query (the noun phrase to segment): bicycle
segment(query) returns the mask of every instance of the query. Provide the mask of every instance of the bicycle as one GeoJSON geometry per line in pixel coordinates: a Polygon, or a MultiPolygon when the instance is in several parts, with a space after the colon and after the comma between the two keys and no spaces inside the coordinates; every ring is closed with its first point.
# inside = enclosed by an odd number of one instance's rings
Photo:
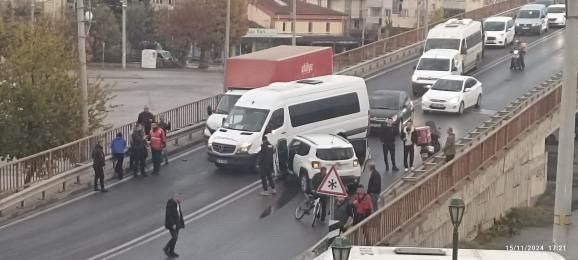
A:
{"type": "Polygon", "coordinates": [[[320,216],[320,211],[321,207],[320,202],[320,197],[318,196],[310,195],[306,195],[307,198],[296,207],[295,210],[294,215],[297,220],[301,220],[305,215],[310,215],[312,210],[313,212],[313,219],[312,226],[314,226],[316,221],[320,216]]]}

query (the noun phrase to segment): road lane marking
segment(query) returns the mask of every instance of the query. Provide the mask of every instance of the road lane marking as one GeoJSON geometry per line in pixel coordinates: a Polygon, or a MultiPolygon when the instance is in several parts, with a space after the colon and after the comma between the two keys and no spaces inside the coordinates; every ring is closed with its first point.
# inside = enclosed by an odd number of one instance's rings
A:
{"type": "MultiPolygon", "coordinates": [[[[189,224],[230,204],[235,201],[244,197],[260,188],[260,180],[258,180],[206,206],[196,211],[185,216],[185,224],[189,224]]],[[[87,259],[87,260],[106,259],[110,259],[122,254],[133,249],[141,246],[166,234],[165,226],[162,226],[154,230],[116,247],[106,251],[100,254],[87,259]]]]}
{"type": "MultiPolygon", "coordinates": [[[[25,217],[6,224],[1,226],[0,225],[0,230],[4,229],[9,227],[23,222],[38,216],[49,212],[65,206],[78,201],[97,194],[100,193],[95,191],[93,192],[89,192],[73,199],[67,201],[40,211],[25,217]]],[[[174,157],[169,158],[169,162],[174,161],[189,155],[201,149],[206,147],[206,145],[203,145],[196,147],[189,151],[180,154],[174,157]]],[[[106,188],[111,188],[120,184],[128,181],[134,178],[132,174],[126,177],[122,180],[118,181],[106,186],[106,188]]],[[[148,166],[146,172],[152,170],[152,166],[148,166]]]]}

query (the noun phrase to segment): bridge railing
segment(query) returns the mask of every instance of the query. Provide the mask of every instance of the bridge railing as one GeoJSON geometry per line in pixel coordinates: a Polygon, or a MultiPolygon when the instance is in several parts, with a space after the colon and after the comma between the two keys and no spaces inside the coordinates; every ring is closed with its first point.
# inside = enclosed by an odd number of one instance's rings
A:
{"type": "MultiPolygon", "coordinates": [[[[101,141],[106,155],[110,155],[110,144],[117,133],[122,133],[125,138],[129,140],[131,131],[137,122],[134,122],[88,137],[36,154],[16,160],[0,166],[0,194],[18,191],[36,183],[56,176],[78,167],[82,164],[91,161],[91,150],[97,141],[101,141]]],[[[183,128],[202,122],[208,117],[206,109],[208,105],[215,107],[219,100],[220,96],[214,96],[191,103],[157,114],[155,118],[163,117],[170,122],[174,131],[183,128]]]]}
{"type": "MultiPolygon", "coordinates": [[[[337,54],[334,57],[334,71],[340,71],[347,68],[368,60],[416,43],[422,41],[425,33],[424,27],[423,28],[415,29],[370,43],[366,45],[337,54]]],[[[464,13],[459,14],[443,20],[433,22],[429,26],[430,28],[451,18],[469,18],[477,20],[504,12],[526,4],[529,0],[505,0],[507,1],[497,3],[464,13]]]]}

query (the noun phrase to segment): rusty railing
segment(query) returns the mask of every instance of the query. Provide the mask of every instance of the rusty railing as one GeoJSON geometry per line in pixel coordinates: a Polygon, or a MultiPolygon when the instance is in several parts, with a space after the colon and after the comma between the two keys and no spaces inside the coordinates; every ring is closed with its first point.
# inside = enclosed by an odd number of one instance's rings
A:
{"type": "MultiPolygon", "coordinates": [[[[122,133],[124,137],[128,139],[136,121],[116,128],[94,135],[36,154],[10,162],[4,165],[0,166],[0,194],[8,192],[16,192],[33,184],[64,173],[91,161],[91,150],[98,139],[102,142],[106,155],[110,155],[110,143],[118,132],[122,133]]],[[[220,96],[214,96],[191,103],[157,114],[156,118],[164,116],[165,120],[171,122],[173,130],[175,130],[200,123],[208,117],[206,107],[210,105],[215,108],[220,96]]]]}
{"type": "MultiPolygon", "coordinates": [[[[384,55],[402,48],[419,42],[423,40],[422,38],[425,33],[423,28],[415,29],[370,43],[366,45],[344,52],[334,55],[333,62],[335,72],[340,71],[349,67],[370,59],[384,55]]],[[[514,9],[527,3],[527,0],[509,0],[497,3],[464,13],[459,14],[430,24],[430,28],[451,18],[469,18],[477,20],[504,12],[509,10],[514,9]]]]}

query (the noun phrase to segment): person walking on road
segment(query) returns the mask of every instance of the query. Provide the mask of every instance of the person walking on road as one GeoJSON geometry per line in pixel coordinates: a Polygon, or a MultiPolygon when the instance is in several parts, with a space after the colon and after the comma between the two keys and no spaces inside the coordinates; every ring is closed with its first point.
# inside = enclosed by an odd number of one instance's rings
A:
{"type": "Polygon", "coordinates": [[[103,148],[100,141],[97,141],[97,142],[92,152],[93,167],[95,175],[94,176],[94,189],[95,191],[99,191],[98,186],[98,181],[100,181],[100,191],[103,192],[107,192],[107,191],[104,187],[104,175],[105,157],[104,153],[103,148]]]}
{"type": "Polygon", "coordinates": [[[397,171],[399,170],[396,165],[396,161],[395,154],[396,150],[395,143],[395,139],[399,134],[398,128],[394,126],[394,122],[392,118],[388,117],[383,127],[383,132],[381,136],[382,145],[386,170],[389,171],[388,154],[389,153],[391,160],[392,170],[397,171]]]}
{"type": "Polygon", "coordinates": [[[176,243],[178,239],[179,230],[185,228],[185,223],[183,217],[181,208],[180,203],[182,199],[182,194],[178,193],[166,202],[165,221],[165,228],[170,232],[171,238],[165,246],[163,250],[166,255],[170,257],[179,257],[175,250],[176,243]]]}
{"type": "Polygon", "coordinates": [[[154,115],[150,112],[148,106],[144,106],[144,111],[139,114],[137,121],[137,123],[141,124],[144,128],[144,133],[147,135],[149,135],[151,128],[152,123],[154,120],[154,115]]]}
{"type": "Polygon", "coordinates": [[[152,128],[150,132],[150,145],[152,157],[153,165],[153,174],[158,174],[160,170],[160,166],[162,159],[162,152],[163,148],[166,144],[166,141],[164,131],[160,128],[158,126],[155,121],[152,124],[152,128]]]}
{"type": "Polygon", "coordinates": [[[414,155],[415,145],[417,142],[417,134],[415,131],[412,120],[409,120],[407,124],[405,125],[401,134],[401,138],[403,142],[404,146],[404,166],[406,173],[409,169],[414,170],[414,155]]]}
{"type": "Polygon", "coordinates": [[[147,146],[144,134],[141,127],[138,123],[133,132],[131,138],[131,158],[133,158],[133,173],[136,178],[138,175],[139,170],[142,176],[146,176],[145,168],[146,160],[148,155],[147,146]]]}
{"type": "Polygon", "coordinates": [[[117,133],[116,138],[112,140],[111,147],[111,151],[113,155],[114,159],[114,165],[115,173],[116,173],[119,180],[123,179],[124,172],[123,168],[124,162],[124,156],[126,148],[126,142],[123,137],[121,133],[117,133]]]}
{"type": "Polygon", "coordinates": [[[369,166],[371,173],[368,184],[367,193],[370,195],[372,203],[373,209],[374,211],[378,209],[378,204],[377,204],[379,196],[381,192],[381,174],[377,170],[374,163],[370,163],[369,166]]]}
{"type": "Polygon", "coordinates": [[[273,194],[276,194],[275,184],[272,175],[274,168],[273,166],[274,162],[273,158],[274,152],[272,144],[270,143],[265,135],[263,135],[261,149],[258,156],[258,161],[259,171],[263,188],[263,190],[259,195],[266,196],[273,194]],[[268,189],[269,185],[271,188],[271,193],[269,193],[268,189]]]}
{"type": "Polygon", "coordinates": [[[452,160],[455,156],[456,151],[455,144],[455,133],[453,132],[453,128],[448,128],[447,132],[448,136],[447,135],[445,146],[443,150],[446,157],[446,162],[448,162],[452,160]]]}
{"type": "MultiPolygon", "coordinates": [[[[167,134],[171,129],[171,124],[170,122],[166,122],[164,116],[160,116],[159,119],[159,127],[162,128],[165,134],[165,139],[167,134]]],[[[165,164],[165,165],[169,163],[168,156],[168,152],[165,144],[163,148],[162,154],[165,164]]]]}

